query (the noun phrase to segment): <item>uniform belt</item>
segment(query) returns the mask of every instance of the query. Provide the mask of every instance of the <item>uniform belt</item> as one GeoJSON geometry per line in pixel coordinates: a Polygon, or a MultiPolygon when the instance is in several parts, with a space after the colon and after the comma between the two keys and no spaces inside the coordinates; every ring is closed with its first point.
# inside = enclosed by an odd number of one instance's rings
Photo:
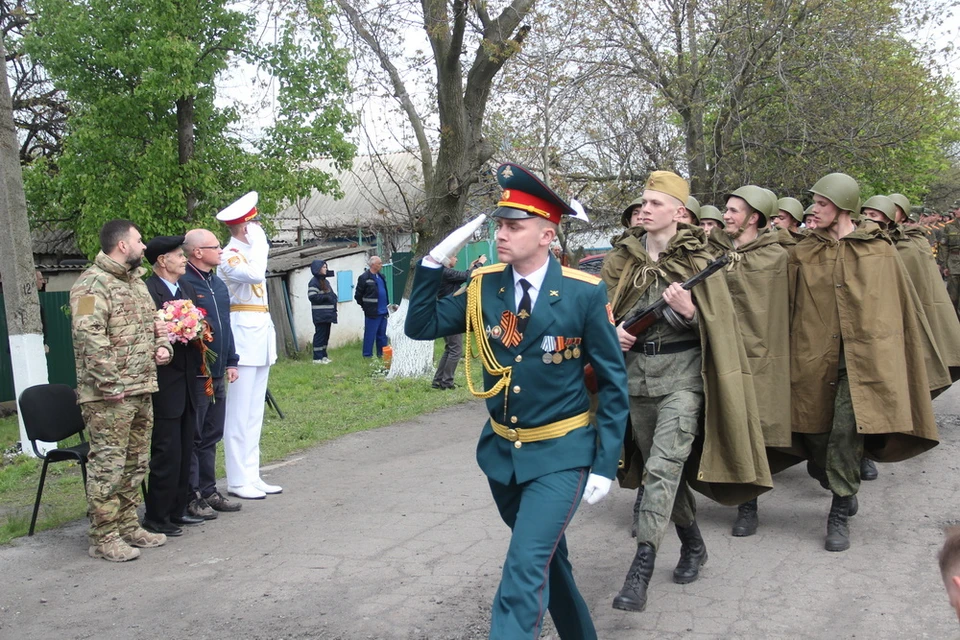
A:
{"type": "Polygon", "coordinates": [[[512,442],[519,448],[520,443],[526,443],[559,438],[574,430],[589,425],[589,411],[578,415],[541,426],[530,428],[512,428],[505,426],[490,418],[491,426],[496,434],[512,442]]]}
{"type": "Polygon", "coordinates": [[[230,304],[230,312],[262,312],[266,313],[269,310],[267,305],[243,304],[230,304]]]}
{"type": "Polygon", "coordinates": [[[687,340],[671,343],[662,344],[657,342],[644,342],[636,341],[630,350],[633,352],[642,353],[648,356],[663,354],[674,354],[701,347],[700,340],[687,340]]]}

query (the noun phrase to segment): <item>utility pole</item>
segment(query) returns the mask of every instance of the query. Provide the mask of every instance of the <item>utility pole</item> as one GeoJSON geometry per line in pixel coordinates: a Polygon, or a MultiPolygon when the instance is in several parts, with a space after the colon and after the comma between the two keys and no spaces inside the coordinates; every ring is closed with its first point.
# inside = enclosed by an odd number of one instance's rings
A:
{"type": "MultiPolygon", "coordinates": [[[[19,148],[12,110],[12,101],[5,63],[0,66],[0,185],[4,194],[0,198],[0,272],[2,276],[5,311],[16,398],[23,390],[31,386],[49,382],[43,339],[39,300],[19,155],[19,148]]],[[[22,418],[18,410],[21,448],[26,455],[34,455],[28,440],[22,418]]],[[[5,60],[6,50],[0,37],[0,61],[5,60]]]]}

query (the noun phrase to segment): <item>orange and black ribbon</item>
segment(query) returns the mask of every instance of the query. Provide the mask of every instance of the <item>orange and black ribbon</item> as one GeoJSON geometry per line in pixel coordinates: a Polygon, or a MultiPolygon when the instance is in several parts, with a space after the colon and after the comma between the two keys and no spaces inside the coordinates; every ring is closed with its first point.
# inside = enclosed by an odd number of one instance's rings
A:
{"type": "Polygon", "coordinates": [[[501,338],[501,342],[505,347],[510,348],[519,345],[522,339],[522,334],[517,330],[518,317],[510,311],[506,310],[502,313],[500,325],[503,331],[501,338]]]}

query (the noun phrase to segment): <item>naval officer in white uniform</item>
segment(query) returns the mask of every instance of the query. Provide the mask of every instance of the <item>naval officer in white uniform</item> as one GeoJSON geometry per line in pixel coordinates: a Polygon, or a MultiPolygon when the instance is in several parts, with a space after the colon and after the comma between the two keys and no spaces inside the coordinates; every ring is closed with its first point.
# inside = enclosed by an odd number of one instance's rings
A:
{"type": "Polygon", "coordinates": [[[268,306],[266,283],[266,271],[269,246],[264,231],[256,220],[258,193],[250,192],[220,212],[216,217],[228,226],[232,237],[223,250],[218,275],[225,282],[230,294],[231,325],[239,361],[238,378],[231,386],[227,395],[224,437],[225,462],[229,494],[244,499],[262,499],[268,494],[282,493],[282,487],[265,483],[260,476],[260,442],[269,370],[276,359],[276,337],[268,306]]]}

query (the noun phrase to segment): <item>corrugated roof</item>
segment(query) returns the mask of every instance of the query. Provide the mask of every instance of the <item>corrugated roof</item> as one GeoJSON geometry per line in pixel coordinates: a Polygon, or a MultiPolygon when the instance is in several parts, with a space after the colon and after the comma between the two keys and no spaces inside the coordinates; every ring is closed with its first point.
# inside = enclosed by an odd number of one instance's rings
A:
{"type": "Polygon", "coordinates": [[[271,251],[268,260],[267,274],[272,275],[281,275],[296,269],[308,266],[316,259],[322,259],[326,261],[345,256],[371,251],[374,247],[366,246],[359,246],[345,247],[341,245],[319,244],[309,246],[289,248],[271,251]]]}
{"type": "Polygon", "coordinates": [[[317,167],[336,176],[344,196],[341,200],[315,192],[307,201],[286,208],[275,218],[279,239],[288,241],[295,240],[298,226],[310,229],[344,230],[361,228],[368,229],[389,225],[398,228],[407,228],[409,218],[424,200],[422,169],[419,157],[409,152],[356,157],[350,170],[337,173],[332,160],[325,159],[315,162],[317,167]]]}

